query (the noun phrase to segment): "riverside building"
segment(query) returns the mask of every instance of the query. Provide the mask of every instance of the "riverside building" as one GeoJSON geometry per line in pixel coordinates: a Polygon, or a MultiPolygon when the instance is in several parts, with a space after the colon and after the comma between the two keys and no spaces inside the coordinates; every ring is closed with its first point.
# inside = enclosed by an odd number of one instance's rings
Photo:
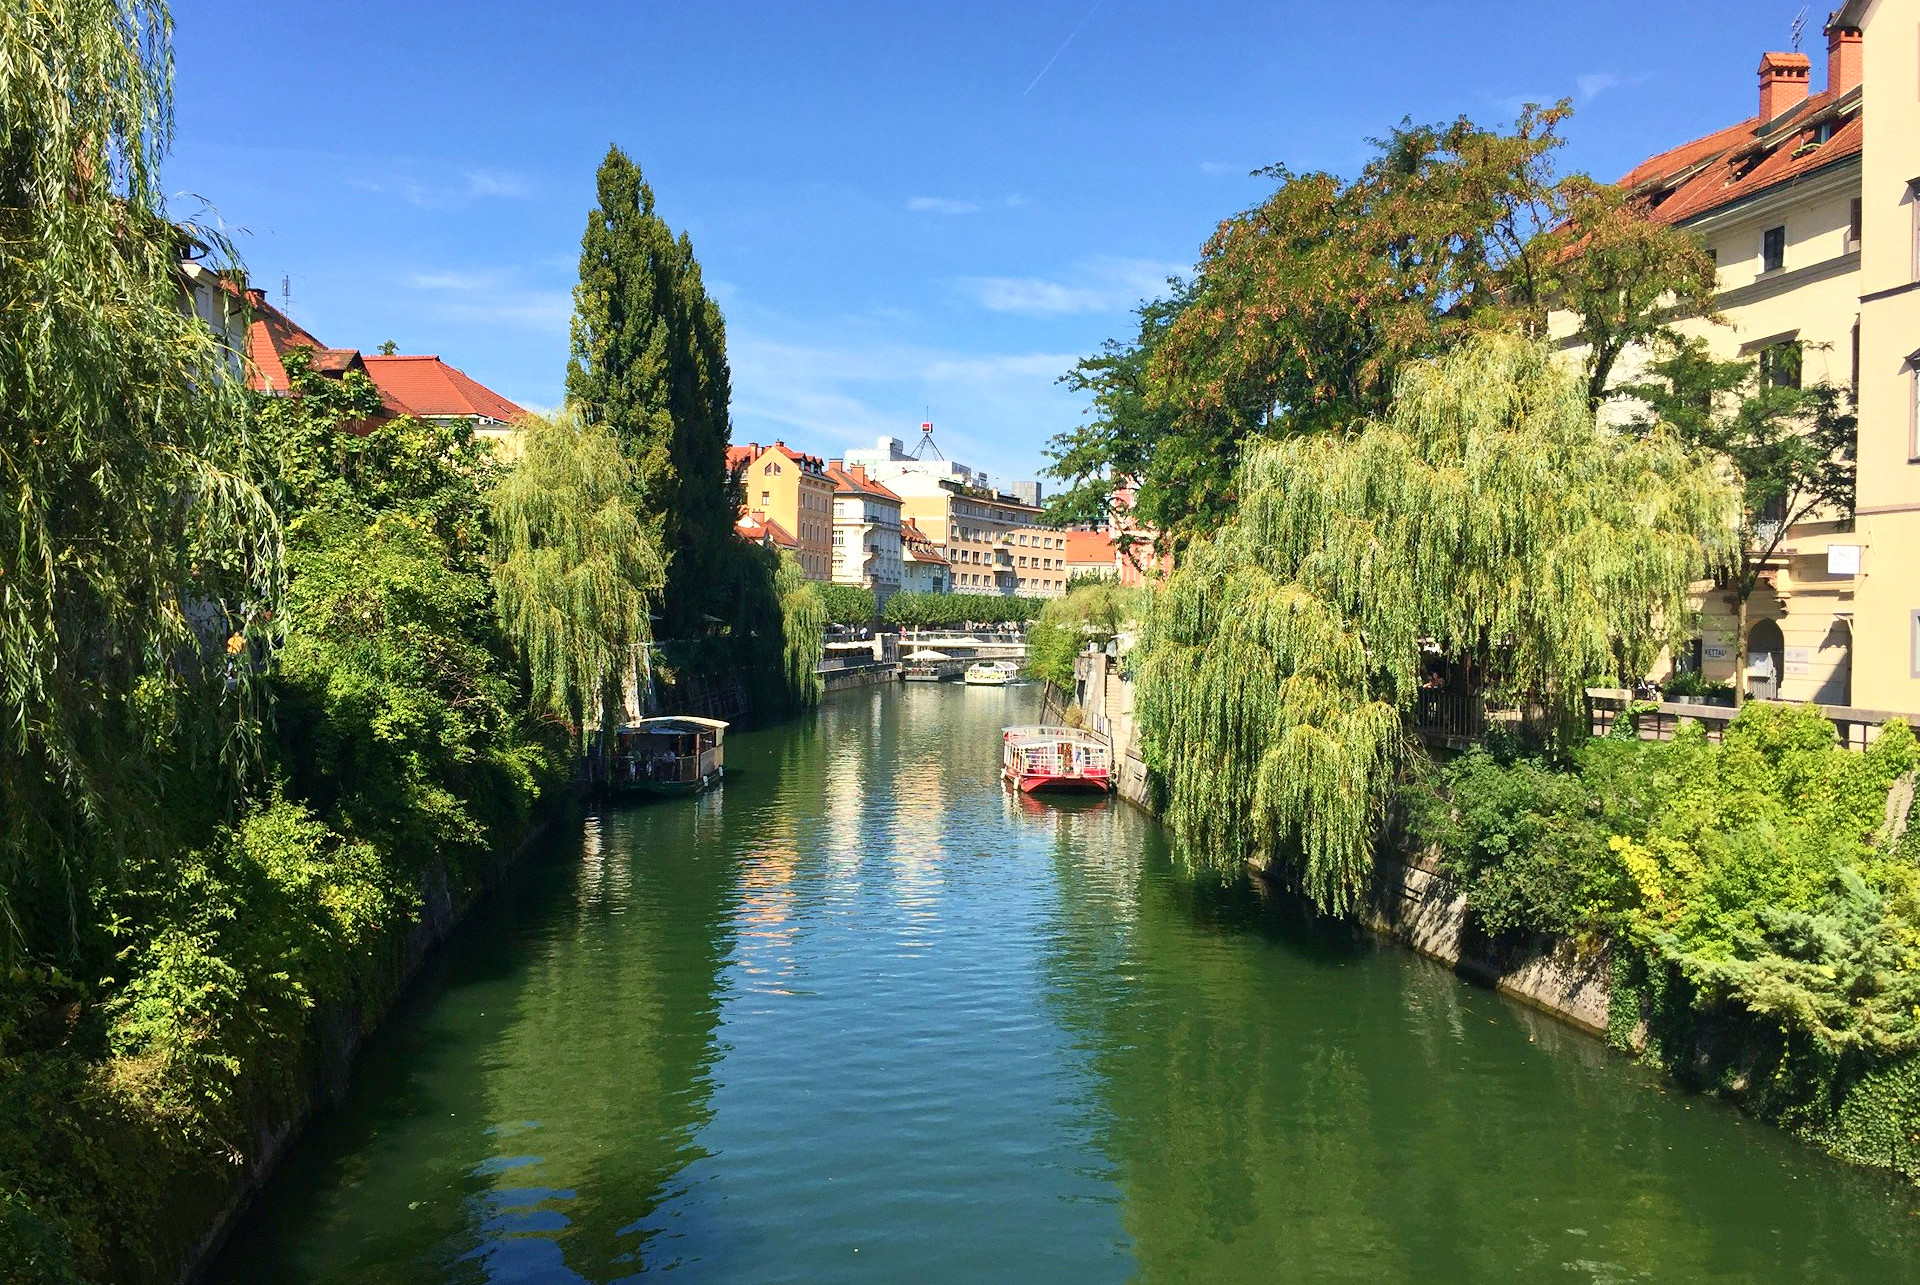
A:
{"type": "Polygon", "coordinates": [[[868,478],[880,482],[900,497],[903,517],[912,521],[948,562],[951,593],[1013,595],[1022,592],[1015,543],[1007,537],[1037,531],[1041,508],[990,486],[986,475],[939,456],[920,458],[931,445],[930,425],[923,425],[922,453],[908,454],[900,438],[881,438],[874,449],[847,451],[846,467],[863,467],[868,478]]]}
{"type": "Polygon", "coordinates": [[[806,580],[825,582],[833,578],[834,483],[827,477],[825,460],[789,448],[780,440],[769,446],[752,443],[727,449],[727,468],[741,489],[740,513],[770,520],[793,538],[793,553],[806,580]]]}
{"type": "MultiPolygon", "coordinates": [[[[1875,263],[1874,281],[1910,280],[1914,232],[1894,225],[1912,214],[1905,179],[1863,185],[1863,173],[1877,166],[1909,176],[1920,172],[1920,126],[1913,117],[1915,22],[1905,24],[1904,69],[1889,48],[1878,92],[1864,76],[1862,6],[1850,6],[1828,22],[1824,88],[1812,93],[1812,63],[1805,54],[1769,52],[1759,58],[1756,110],[1748,119],[1648,158],[1618,184],[1647,205],[1649,217],[1698,234],[1717,263],[1720,322],[1680,322],[1680,332],[1705,339],[1714,358],[1756,357],[1763,381],[1801,386],[1822,382],[1861,392],[1860,517],[1874,496],[1883,506],[1914,498],[1910,450],[1883,449],[1882,473],[1869,463],[1868,443],[1889,432],[1885,394],[1867,395],[1862,374],[1883,379],[1879,366],[1900,361],[1878,353],[1870,373],[1861,365],[1870,322],[1861,299],[1872,292],[1862,262],[1875,263]],[[1903,75],[1907,98],[1894,103],[1903,75]]],[[[1859,656],[1892,640],[1857,633],[1858,599],[1869,574],[1893,575],[1891,547],[1867,565],[1865,528],[1846,513],[1818,510],[1787,530],[1747,605],[1748,673],[1736,677],[1736,607],[1729,593],[1708,584],[1699,588],[1700,634],[1673,664],[1700,670],[1707,680],[1743,683],[1758,695],[1839,705],[1857,704],[1859,656]]],[[[1586,355],[1572,316],[1558,313],[1553,324],[1571,358],[1586,355]]],[[[1636,379],[1650,354],[1631,348],[1614,367],[1615,383],[1636,379]]],[[[1631,414],[1632,405],[1614,400],[1601,413],[1618,421],[1631,414]]],[[[1920,0],[1881,0],[1880,9],[1913,11],[1920,0]]],[[[1920,334],[1909,331],[1907,348],[1920,344],[1920,334]]]]}

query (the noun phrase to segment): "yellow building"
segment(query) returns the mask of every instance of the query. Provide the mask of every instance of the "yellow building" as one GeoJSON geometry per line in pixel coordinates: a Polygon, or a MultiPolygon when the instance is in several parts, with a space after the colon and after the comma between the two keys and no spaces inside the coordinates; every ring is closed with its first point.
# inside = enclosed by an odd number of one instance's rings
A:
{"type": "MultiPolygon", "coordinates": [[[[1784,383],[1853,386],[1862,312],[1863,128],[1873,129],[1863,105],[1861,31],[1841,18],[1829,24],[1825,89],[1813,94],[1810,59],[1799,53],[1765,53],[1759,61],[1756,113],[1744,121],[1652,157],[1624,176],[1620,184],[1648,204],[1653,218],[1698,234],[1717,262],[1721,322],[1685,321],[1677,329],[1706,340],[1715,358],[1758,357],[1764,378],[1784,383]]],[[[1842,514],[1816,512],[1786,532],[1747,605],[1748,689],[1762,695],[1843,705],[1855,702],[1853,688],[1854,549],[1861,537],[1842,514]]],[[[1736,606],[1727,592],[1704,584],[1699,592],[1701,635],[1676,663],[1696,667],[1711,681],[1733,681],[1737,654],[1736,606]]],[[[1634,380],[1648,354],[1629,349],[1614,369],[1615,383],[1634,380]]],[[[1565,347],[1577,358],[1583,349],[1570,317],[1554,318],[1565,347]]],[[[1624,419],[1634,408],[1614,401],[1602,413],[1624,419]]],[[[1920,168],[1910,143],[1907,169],[1920,168]]],[[[1862,500],[1865,504],[1868,468],[1862,467],[1862,500]]]]}
{"type": "Polygon", "coordinates": [[[1055,597],[1064,595],[1071,572],[1067,564],[1067,532],[1050,528],[1027,526],[1008,531],[1003,538],[1004,547],[1013,556],[1017,594],[1033,597],[1055,597]]]}
{"type": "Polygon", "coordinates": [[[740,480],[742,513],[771,519],[797,542],[794,552],[806,579],[825,582],[833,578],[832,552],[834,485],[827,475],[824,459],[795,451],[778,441],[764,448],[757,443],[728,448],[728,472],[740,480]]]}
{"type": "Polygon", "coordinates": [[[1854,594],[1855,661],[1852,704],[1866,709],[1920,713],[1920,0],[1848,0],[1832,24],[1861,33],[1867,115],[1861,195],[1857,535],[1859,567],[1854,594]]]}

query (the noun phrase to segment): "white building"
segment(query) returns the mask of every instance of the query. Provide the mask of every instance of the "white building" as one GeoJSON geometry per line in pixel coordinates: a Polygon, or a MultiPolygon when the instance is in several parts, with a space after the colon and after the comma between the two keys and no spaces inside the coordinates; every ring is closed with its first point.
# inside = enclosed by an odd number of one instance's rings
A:
{"type": "Polygon", "coordinates": [[[902,577],[902,499],[896,492],[869,478],[863,466],[847,467],[839,461],[830,461],[825,474],[834,487],[832,535],[832,582],[871,588],[879,605],[900,590],[902,577]]]}

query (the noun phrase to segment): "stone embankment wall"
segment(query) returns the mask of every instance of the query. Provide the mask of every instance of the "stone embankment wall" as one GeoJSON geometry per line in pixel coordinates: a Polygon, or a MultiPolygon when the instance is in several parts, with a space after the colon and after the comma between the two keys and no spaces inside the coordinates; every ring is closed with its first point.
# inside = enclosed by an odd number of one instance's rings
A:
{"type": "Polygon", "coordinates": [[[893,682],[898,678],[899,666],[896,662],[874,662],[866,664],[824,668],[819,672],[826,693],[893,682]]]}
{"type": "MultiPolygon", "coordinates": [[[[1406,837],[1384,844],[1377,858],[1373,896],[1359,917],[1368,927],[1450,967],[1598,1036],[1607,1034],[1612,980],[1611,961],[1604,953],[1582,953],[1570,943],[1544,939],[1518,945],[1495,944],[1473,928],[1467,913],[1465,895],[1406,837]]],[[[1154,811],[1134,713],[1132,682],[1119,673],[1115,658],[1098,654],[1079,657],[1073,696],[1089,726],[1110,737],[1119,771],[1119,794],[1145,810],[1154,811]]]]}

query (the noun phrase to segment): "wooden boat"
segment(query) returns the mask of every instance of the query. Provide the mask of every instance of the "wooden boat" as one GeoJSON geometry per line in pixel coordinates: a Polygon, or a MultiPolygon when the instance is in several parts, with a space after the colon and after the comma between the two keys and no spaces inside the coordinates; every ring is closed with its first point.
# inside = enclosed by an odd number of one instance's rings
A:
{"type": "Polygon", "coordinates": [[[1009,682],[1011,675],[1008,669],[998,662],[980,662],[972,665],[965,671],[964,682],[971,686],[1004,686],[1009,682]]]}
{"type": "Polygon", "coordinates": [[[728,722],[692,716],[666,716],[640,720],[618,728],[609,767],[608,789],[616,795],[693,794],[718,783],[724,776],[723,741],[728,722]]]}
{"type": "Polygon", "coordinates": [[[1111,750],[1106,740],[1093,732],[1059,726],[1020,726],[1003,728],[1003,778],[1027,794],[1039,791],[1085,791],[1110,792],[1114,788],[1111,750]]]}

